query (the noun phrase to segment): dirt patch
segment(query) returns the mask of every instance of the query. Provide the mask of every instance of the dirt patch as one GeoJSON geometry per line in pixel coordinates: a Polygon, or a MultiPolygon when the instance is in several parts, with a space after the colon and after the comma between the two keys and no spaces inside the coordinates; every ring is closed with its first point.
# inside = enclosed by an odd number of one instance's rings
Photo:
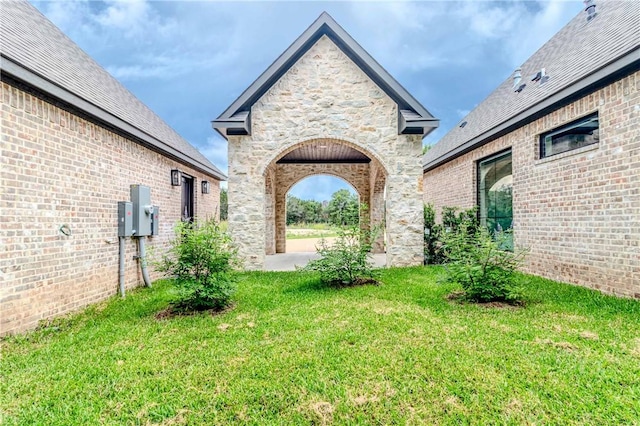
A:
{"type": "Polygon", "coordinates": [[[516,301],[512,302],[499,301],[485,302],[476,302],[465,300],[465,291],[457,290],[459,291],[454,291],[446,295],[446,299],[452,302],[463,304],[473,304],[481,307],[497,309],[515,309],[524,306],[524,303],[516,301]]]}
{"type": "Polygon", "coordinates": [[[177,317],[199,315],[203,313],[208,313],[213,316],[221,315],[230,311],[235,308],[235,304],[232,304],[221,310],[212,309],[206,310],[185,310],[172,305],[161,311],[155,314],[155,320],[165,320],[177,317]]]}
{"type": "Polygon", "coordinates": [[[564,349],[570,351],[576,350],[579,348],[578,347],[568,342],[564,341],[556,342],[550,339],[536,339],[535,338],[534,343],[539,344],[548,345],[562,349],[564,349]]]}
{"type": "Polygon", "coordinates": [[[332,423],[333,421],[334,406],[330,402],[320,401],[309,404],[309,408],[314,418],[314,424],[318,424],[325,425],[332,423]]]}
{"type": "Polygon", "coordinates": [[[599,338],[599,337],[596,333],[588,331],[584,331],[579,334],[581,338],[583,338],[589,340],[598,340],[599,338]]]}

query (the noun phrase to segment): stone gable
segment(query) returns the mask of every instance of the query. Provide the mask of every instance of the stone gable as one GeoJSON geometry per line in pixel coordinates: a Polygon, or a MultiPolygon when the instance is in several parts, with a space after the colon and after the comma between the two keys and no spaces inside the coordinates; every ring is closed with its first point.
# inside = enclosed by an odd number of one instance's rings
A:
{"type": "MultiPolygon", "coordinates": [[[[376,218],[382,221],[380,211],[386,211],[387,251],[388,264],[396,266],[422,264],[422,196],[421,135],[398,135],[398,107],[394,101],[327,37],[323,35],[251,108],[251,135],[229,137],[229,225],[249,268],[261,269],[264,261],[266,235],[274,235],[271,228],[284,227],[275,217],[286,217],[276,212],[284,200],[275,200],[278,191],[266,187],[265,177],[270,173],[279,173],[272,165],[286,153],[305,143],[325,142],[346,145],[363,153],[371,159],[371,166],[363,178],[363,182],[371,182],[371,170],[377,173],[373,180],[380,179],[384,184],[378,186],[383,192],[386,184],[386,209],[381,206],[381,192],[365,190],[369,205],[376,203],[376,218]]],[[[273,175],[269,180],[269,185],[277,185],[279,178],[273,175]]],[[[267,250],[274,245],[266,241],[267,250]]]]}

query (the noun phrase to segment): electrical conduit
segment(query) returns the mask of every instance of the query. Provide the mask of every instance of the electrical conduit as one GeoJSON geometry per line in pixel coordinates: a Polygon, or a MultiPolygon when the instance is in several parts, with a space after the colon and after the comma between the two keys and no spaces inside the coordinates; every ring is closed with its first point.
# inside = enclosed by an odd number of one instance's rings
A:
{"type": "Polygon", "coordinates": [[[147,267],[146,256],[145,241],[144,237],[138,237],[138,262],[139,262],[145,286],[152,287],[150,279],[148,274],[147,267]]]}

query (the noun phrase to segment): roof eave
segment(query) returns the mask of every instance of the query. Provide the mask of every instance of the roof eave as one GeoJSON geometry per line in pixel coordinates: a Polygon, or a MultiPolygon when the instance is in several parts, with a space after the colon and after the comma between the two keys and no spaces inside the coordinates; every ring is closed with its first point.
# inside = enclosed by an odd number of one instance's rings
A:
{"type": "Polygon", "coordinates": [[[491,141],[497,136],[508,132],[534,117],[544,113],[548,110],[556,108],[565,101],[578,95],[587,92],[612,76],[623,72],[627,69],[631,70],[636,69],[640,64],[640,48],[636,48],[574,83],[558,91],[524,111],[516,115],[450,151],[428,162],[423,164],[423,172],[427,172],[470,151],[491,141]]]}
{"type": "Polygon", "coordinates": [[[154,148],[158,151],[187,165],[191,166],[208,175],[219,180],[226,180],[228,176],[190,157],[112,114],[28,69],[2,54],[0,64],[0,72],[8,75],[29,85],[42,92],[74,107],[94,118],[124,132],[139,140],[144,141],[147,146],[154,148]]]}

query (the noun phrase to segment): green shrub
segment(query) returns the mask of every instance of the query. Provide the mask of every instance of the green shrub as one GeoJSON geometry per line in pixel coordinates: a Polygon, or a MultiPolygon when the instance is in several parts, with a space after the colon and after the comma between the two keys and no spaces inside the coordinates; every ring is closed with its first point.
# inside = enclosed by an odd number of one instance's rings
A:
{"type": "Polygon", "coordinates": [[[438,264],[442,263],[440,236],[442,228],[442,226],[435,223],[435,207],[431,204],[424,204],[424,264],[438,264]]]}
{"type": "Polygon", "coordinates": [[[515,252],[502,249],[508,237],[504,231],[493,236],[484,228],[478,228],[473,234],[464,222],[456,231],[450,231],[443,234],[444,247],[447,257],[447,281],[458,283],[463,287],[465,299],[476,302],[502,301],[512,303],[520,301],[521,293],[516,280],[515,271],[524,259],[527,252],[523,250],[515,252]]]}
{"type": "MultiPolygon", "coordinates": [[[[327,244],[326,240],[322,239],[317,251],[321,258],[309,262],[303,269],[307,271],[316,271],[320,273],[321,282],[334,286],[347,286],[366,283],[375,282],[375,273],[370,256],[373,240],[374,242],[379,232],[377,228],[371,230],[367,219],[358,224],[340,228],[337,232],[337,236],[332,245],[327,244]]],[[[366,219],[368,207],[366,204],[361,204],[360,209],[363,213],[362,217],[366,219]]]]}
{"type": "Polygon", "coordinates": [[[228,306],[235,291],[235,275],[233,270],[238,264],[237,250],[233,246],[229,235],[221,230],[219,224],[212,220],[201,223],[189,223],[181,222],[176,227],[176,237],[171,243],[169,251],[155,267],[160,271],[172,278],[179,291],[179,299],[176,305],[177,309],[190,310],[204,310],[211,309],[220,310],[228,306]]]}
{"type": "Polygon", "coordinates": [[[464,226],[469,235],[475,234],[479,227],[479,223],[477,215],[477,207],[459,211],[457,207],[442,207],[442,224],[436,224],[435,217],[435,207],[431,204],[424,204],[424,264],[439,264],[446,263],[447,259],[447,253],[444,244],[443,236],[445,232],[449,233],[452,232],[457,233],[460,228],[464,226]]]}

